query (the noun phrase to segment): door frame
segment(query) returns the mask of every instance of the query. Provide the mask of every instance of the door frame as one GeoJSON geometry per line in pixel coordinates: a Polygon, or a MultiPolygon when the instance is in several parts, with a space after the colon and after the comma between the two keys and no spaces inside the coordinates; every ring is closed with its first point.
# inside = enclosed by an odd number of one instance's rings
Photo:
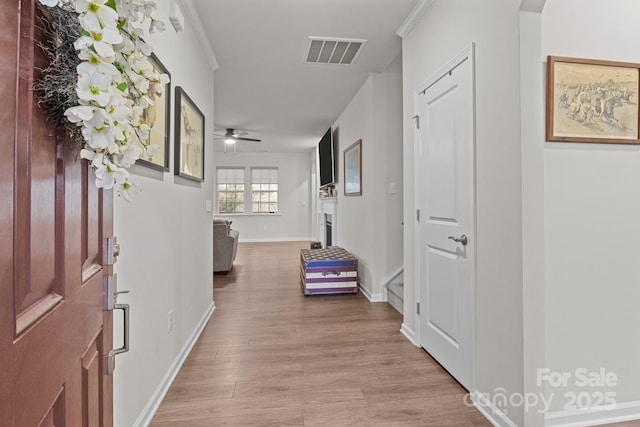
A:
{"type": "MultiPolygon", "coordinates": [[[[472,149],[473,169],[471,175],[473,180],[470,203],[472,207],[472,215],[473,219],[469,229],[471,237],[469,244],[473,248],[474,258],[470,265],[471,305],[470,317],[473,321],[471,328],[471,369],[470,394],[474,396],[477,386],[477,247],[476,243],[477,229],[477,217],[476,202],[477,198],[476,143],[476,88],[475,43],[473,42],[419,86],[414,92],[414,115],[419,117],[420,111],[420,97],[425,91],[459,65],[467,60],[471,61],[472,78],[473,128],[473,145],[472,149]]],[[[416,212],[414,216],[415,231],[414,236],[414,296],[416,305],[413,309],[415,314],[414,331],[414,339],[417,346],[423,348],[420,331],[421,325],[421,315],[417,313],[417,305],[421,300],[421,279],[422,267],[420,259],[421,238],[420,225],[418,218],[418,209],[425,210],[422,201],[420,176],[421,142],[421,130],[414,128],[414,199],[416,212]]],[[[421,307],[421,311],[423,314],[425,308],[421,307]]]]}

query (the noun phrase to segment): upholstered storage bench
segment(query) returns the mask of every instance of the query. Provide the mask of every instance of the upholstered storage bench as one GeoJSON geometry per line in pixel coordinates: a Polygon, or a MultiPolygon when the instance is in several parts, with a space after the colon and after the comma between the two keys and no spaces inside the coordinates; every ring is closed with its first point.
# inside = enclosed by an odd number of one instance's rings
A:
{"type": "Polygon", "coordinates": [[[347,251],[339,247],[331,247],[324,249],[302,249],[300,256],[300,272],[301,282],[305,295],[322,294],[347,293],[358,293],[358,288],[357,275],[358,263],[357,259],[347,251]]]}

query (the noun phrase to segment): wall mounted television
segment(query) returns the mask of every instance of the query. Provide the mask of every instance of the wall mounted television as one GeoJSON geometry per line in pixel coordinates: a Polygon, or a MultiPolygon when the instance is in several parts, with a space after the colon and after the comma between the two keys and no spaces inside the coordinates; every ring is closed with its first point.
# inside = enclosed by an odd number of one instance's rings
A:
{"type": "Polygon", "coordinates": [[[318,145],[319,166],[320,172],[320,186],[325,187],[335,183],[334,156],[334,147],[331,128],[329,128],[320,141],[318,145]]]}

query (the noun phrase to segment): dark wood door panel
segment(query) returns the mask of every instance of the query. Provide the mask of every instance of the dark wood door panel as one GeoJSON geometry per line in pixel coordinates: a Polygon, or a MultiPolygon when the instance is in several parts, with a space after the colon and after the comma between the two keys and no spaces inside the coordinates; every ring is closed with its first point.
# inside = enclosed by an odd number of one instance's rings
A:
{"type": "MultiPolygon", "coordinates": [[[[81,362],[88,350],[98,339],[102,339],[102,318],[103,296],[101,291],[95,292],[96,288],[100,291],[102,284],[102,275],[97,275],[84,286],[70,299],[66,300],[58,307],[40,320],[20,337],[16,341],[14,346],[15,360],[14,396],[17,402],[30,402],[28,406],[19,408],[16,414],[16,426],[27,426],[36,425],[38,415],[47,409],[69,376],[80,373],[82,368],[81,362]]],[[[83,401],[81,390],[67,391],[67,398],[73,397],[76,405],[83,401]]],[[[102,350],[102,344],[98,347],[102,350]]]]}
{"type": "Polygon", "coordinates": [[[56,281],[56,256],[65,257],[55,250],[64,247],[55,240],[63,238],[62,230],[57,230],[55,218],[63,213],[56,210],[56,163],[57,158],[56,131],[54,124],[47,120],[45,112],[38,105],[32,82],[40,76],[34,71],[47,65],[42,49],[36,49],[34,38],[43,38],[36,31],[35,19],[36,9],[33,0],[21,1],[19,55],[17,67],[19,71],[17,88],[15,130],[15,153],[16,159],[15,182],[15,226],[17,234],[14,240],[15,266],[14,283],[15,307],[17,318],[17,334],[24,330],[58,303],[63,284],[56,281]]]}
{"type": "Polygon", "coordinates": [[[31,85],[47,61],[36,46],[42,38],[34,24],[38,0],[3,0],[0,4],[0,98],[6,103],[0,110],[0,148],[5,155],[0,156],[0,379],[0,424],[9,427],[54,426],[112,426],[112,377],[107,373],[105,357],[112,345],[111,312],[104,311],[106,277],[114,272],[112,266],[103,266],[102,241],[112,233],[112,194],[96,189],[85,162],[78,159],[78,153],[39,108],[31,85]]]}
{"type": "Polygon", "coordinates": [[[14,411],[13,382],[5,379],[14,377],[13,354],[12,346],[15,329],[14,319],[13,280],[13,241],[14,197],[13,188],[14,158],[13,154],[14,146],[13,132],[16,112],[15,107],[16,90],[17,46],[16,42],[18,30],[19,3],[14,1],[1,1],[0,6],[0,59],[0,99],[4,101],[0,113],[0,151],[5,154],[0,157],[0,378],[4,379],[0,383],[0,420],[12,420],[14,411]]]}
{"type": "Polygon", "coordinates": [[[101,250],[102,234],[101,230],[102,226],[99,209],[99,191],[95,185],[93,174],[85,164],[82,170],[83,199],[87,201],[82,208],[82,213],[83,233],[82,240],[84,244],[84,250],[82,280],[84,284],[102,265],[101,250]]]}
{"type": "Polygon", "coordinates": [[[52,405],[50,409],[38,425],[40,427],[65,427],[70,424],[66,423],[65,410],[65,391],[63,388],[59,393],[52,405]]]}

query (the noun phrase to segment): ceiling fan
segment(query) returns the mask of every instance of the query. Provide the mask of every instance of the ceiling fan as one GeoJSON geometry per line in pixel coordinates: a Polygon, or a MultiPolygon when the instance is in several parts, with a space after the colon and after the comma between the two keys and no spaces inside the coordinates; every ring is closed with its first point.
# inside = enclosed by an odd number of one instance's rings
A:
{"type": "Polygon", "coordinates": [[[224,135],[215,135],[221,137],[218,139],[224,139],[225,144],[229,144],[230,145],[234,144],[238,141],[242,141],[261,142],[261,139],[249,138],[243,136],[248,134],[248,132],[237,132],[232,128],[227,128],[224,135]]]}

